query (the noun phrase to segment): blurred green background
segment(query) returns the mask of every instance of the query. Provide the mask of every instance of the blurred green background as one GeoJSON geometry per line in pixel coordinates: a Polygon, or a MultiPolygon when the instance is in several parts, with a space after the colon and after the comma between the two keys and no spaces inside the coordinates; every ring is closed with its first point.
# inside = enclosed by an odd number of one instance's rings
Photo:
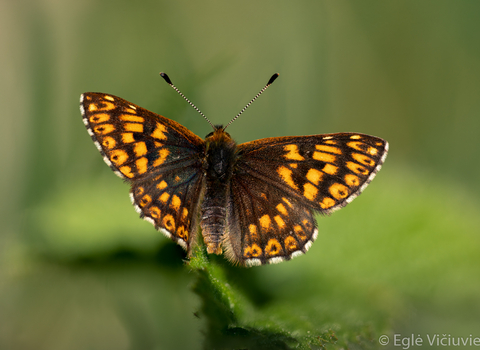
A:
{"type": "Polygon", "coordinates": [[[232,270],[232,284],[237,284],[265,314],[278,309],[320,323],[310,327],[339,329],[372,328],[373,344],[380,334],[421,335],[426,340],[426,335],[480,336],[480,164],[478,155],[480,148],[480,1],[390,1],[137,1],[5,0],[0,3],[1,72],[0,271],[0,349],[200,349],[205,319],[194,317],[201,301],[191,290],[193,276],[182,267],[183,252],[139,218],[128,200],[128,188],[102,161],[82,123],[78,105],[79,94],[88,91],[108,92],[175,120],[202,137],[211,131],[209,125],[158,76],[159,71],[167,72],[173,81],[215,124],[226,124],[258,91],[275,71],[281,78],[228,129],[239,143],[265,137],[354,131],[378,136],[390,141],[390,153],[382,170],[366,191],[348,207],[328,217],[318,218],[320,236],[307,255],[279,265],[232,270]]]}

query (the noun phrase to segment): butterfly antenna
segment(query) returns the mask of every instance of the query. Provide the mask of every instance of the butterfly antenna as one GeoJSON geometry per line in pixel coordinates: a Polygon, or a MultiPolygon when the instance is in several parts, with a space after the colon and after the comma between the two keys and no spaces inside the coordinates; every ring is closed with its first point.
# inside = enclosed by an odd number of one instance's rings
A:
{"type": "Polygon", "coordinates": [[[279,75],[278,73],[275,73],[269,80],[268,82],[252,100],[235,116],[223,129],[224,130],[238,118],[254,101],[271,85],[276,79],[279,75]]]}
{"type": "Polygon", "coordinates": [[[190,101],[177,87],[175,87],[166,73],[161,72],[160,75],[170,86],[188,102],[194,109],[204,117],[207,122],[211,125],[213,129],[217,129],[215,127],[207,117],[190,101]]]}

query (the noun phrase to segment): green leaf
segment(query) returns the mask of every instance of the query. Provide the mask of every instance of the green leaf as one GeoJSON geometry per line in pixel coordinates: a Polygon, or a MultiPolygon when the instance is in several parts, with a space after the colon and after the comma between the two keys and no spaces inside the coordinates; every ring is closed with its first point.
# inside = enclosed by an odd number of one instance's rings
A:
{"type": "Polygon", "coordinates": [[[296,310],[280,299],[275,301],[267,302],[263,307],[257,305],[241,291],[238,284],[232,283],[228,276],[234,271],[245,276],[244,281],[250,285],[250,289],[255,289],[257,270],[230,266],[224,260],[213,257],[209,261],[203,248],[200,244],[195,251],[188,265],[192,272],[197,275],[192,290],[202,299],[201,308],[195,315],[206,320],[206,328],[204,332],[204,349],[293,349],[334,348],[347,347],[353,343],[363,348],[374,347],[376,337],[371,326],[357,322],[353,325],[345,326],[333,323],[321,313],[317,314],[318,310],[310,304],[316,300],[305,300],[304,308],[296,310]],[[343,338],[339,341],[337,331],[341,331],[343,338]]]}

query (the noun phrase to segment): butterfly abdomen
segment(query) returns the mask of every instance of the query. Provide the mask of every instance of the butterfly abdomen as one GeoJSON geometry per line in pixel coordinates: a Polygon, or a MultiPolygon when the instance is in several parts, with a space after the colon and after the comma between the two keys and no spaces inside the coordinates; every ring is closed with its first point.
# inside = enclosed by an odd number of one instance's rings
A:
{"type": "Polygon", "coordinates": [[[221,243],[226,230],[226,210],[229,187],[230,180],[232,176],[235,159],[236,144],[222,128],[218,127],[212,135],[206,138],[206,156],[204,161],[205,181],[205,193],[203,202],[201,208],[201,224],[202,232],[208,253],[222,254],[221,243]]]}

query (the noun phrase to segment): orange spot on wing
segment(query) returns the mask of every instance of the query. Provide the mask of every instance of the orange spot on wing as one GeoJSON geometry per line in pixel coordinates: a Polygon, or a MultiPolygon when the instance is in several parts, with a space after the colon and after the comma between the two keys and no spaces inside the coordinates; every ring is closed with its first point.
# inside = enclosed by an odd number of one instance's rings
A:
{"type": "Polygon", "coordinates": [[[253,257],[257,257],[261,255],[262,253],[262,251],[260,247],[256,244],[253,244],[244,248],[244,257],[249,258],[253,257]]]}
{"type": "Polygon", "coordinates": [[[159,157],[154,161],[153,166],[155,167],[160,165],[164,163],[167,157],[170,153],[170,152],[168,149],[164,148],[162,150],[161,148],[158,152],[159,157]]]}
{"type": "Polygon", "coordinates": [[[261,226],[265,229],[269,229],[271,226],[271,220],[269,215],[263,215],[259,220],[261,226]]]}
{"type": "Polygon", "coordinates": [[[116,130],[116,128],[111,124],[102,124],[95,126],[93,129],[96,134],[105,135],[110,133],[116,130]]]}
{"type": "Polygon", "coordinates": [[[124,167],[120,167],[119,169],[122,174],[129,178],[133,178],[134,176],[134,174],[132,172],[132,168],[128,166],[122,166],[124,167]]]}
{"type": "Polygon", "coordinates": [[[158,183],[156,187],[160,190],[162,190],[168,186],[166,182],[166,181],[163,180],[159,183],[158,183]]]}
{"type": "Polygon", "coordinates": [[[279,228],[282,229],[286,226],[285,223],[282,218],[278,215],[277,214],[274,218],[274,219],[276,222],[279,228]]]}
{"type": "Polygon", "coordinates": [[[151,136],[154,138],[158,139],[163,140],[167,139],[167,136],[164,134],[167,132],[167,128],[163,125],[157,122],[155,130],[152,132],[151,136]]]}
{"type": "Polygon", "coordinates": [[[119,119],[123,121],[134,122],[138,123],[142,123],[144,122],[144,118],[136,115],[127,114],[123,114],[119,116],[119,119]]]}
{"type": "Polygon", "coordinates": [[[176,235],[180,237],[186,241],[188,240],[188,232],[186,231],[184,226],[179,226],[177,229],[176,235]]]}
{"type": "Polygon", "coordinates": [[[317,151],[313,153],[312,158],[319,161],[332,163],[336,162],[337,157],[334,155],[327,153],[321,152],[317,152],[317,151]]]}
{"type": "Polygon", "coordinates": [[[153,206],[149,208],[149,210],[151,217],[155,219],[159,219],[161,216],[161,211],[158,207],[154,206],[153,206]]]}
{"type": "Polygon", "coordinates": [[[327,140],[323,142],[327,144],[336,145],[337,143],[337,141],[333,140],[327,140]]]}
{"type": "Polygon", "coordinates": [[[315,146],[318,151],[328,152],[329,153],[342,154],[342,152],[339,148],[331,146],[323,145],[317,145],[315,146]]]}
{"type": "Polygon", "coordinates": [[[140,157],[145,155],[146,153],[147,155],[147,148],[145,142],[137,142],[134,146],[134,151],[137,157],[140,157]]]}
{"type": "Polygon", "coordinates": [[[121,134],[122,138],[122,142],[127,143],[131,143],[135,142],[135,140],[133,136],[133,133],[123,133],[121,134]]]}
{"type": "Polygon", "coordinates": [[[350,174],[346,174],[344,178],[347,185],[351,187],[356,187],[360,185],[360,181],[358,177],[356,175],[350,174]]]}
{"type": "Polygon", "coordinates": [[[339,200],[346,198],[349,194],[349,188],[339,183],[334,183],[329,187],[329,191],[332,196],[338,200],[339,200]]]}
{"type": "Polygon", "coordinates": [[[181,202],[180,198],[176,195],[173,195],[172,198],[170,206],[176,211],[178,211],[180,207],[181,203],[181,202]]]}
{"type": "Polygon", "coordinates": [[[141,187],[136,188],[134,193],[135,197],[137,197],[141,196],[144,192],[144,187],[139,186],[141,187]]]}
{"type": "Polygon", "coordinates": [[[162,221],[163,226],[170,232],[172,233],[175,232],[175,222],[173,217],[169,214],[166,214],[162,221]]]}
{"type": "Polygon", "coordinates": [[[165,192],[159,197],[159,200],[164,203],[166,203],[168,200],[170,196],[169,193],[165,192]]]}
{"type": "Polygon", "coordinates": [[[361,165],[358,164],[353,162],[347,162],[346,165],[349,169],[355,173],[355,174],[366,175],[369,173],[368,169],[367,169],[361,165]]]}
{"type": "Polygon", "coordinates": [[[369,157],[365,155],[353,152],[351,155],[354,160],[362,164],[367,166],[372,167],[375,165],[375,161],[369,157]]]}
{"type": "Polygon", "coordinates": [[[307,235],[305,233],[303,229],[300,225],[295,225],[294,227],[294,231],[297,236],[303,240],[305,240],[307,239],[307,235]]]}
{"type": "Polygon", "coordinates": [[[144,207],[147,205],[151,203],[152,199],[150,195],[147,194],[145,195],[140,199],[138,203],[139,203],[139,206],[144,207]]]}
{"type": "Polygon", "coordinates": [[[297,242],[293,236],[287,236],[284,240],[284,244],[285,248],[289,251],[293,251],[298,249],[298,246],[297,242]]]}
{"type": "Polygon", "coordinates": [[[359,141],[351,141],[353,142],[348,142],[347,145],[348,146],[358,151],[364,152],[366,153],[370,153],[371,148],[376,149],[364,143],[359,141]]]}
{"type": "Polygon", "coordinates": [[[112,150],[108,155],[111,162],[115,164],[117,166],[119,166],[125,163],[129,158],[129,157],[126,151],[119,149],[115,149],[117,150],[112,150]]]}
{"type": "Polygon", "coordinates": [[[322,172],[323,172],[330,175],[336,175],[338,170],[338,167],[328,163],[323,167],[322,172]]]}
{"type": "Polygon", "coordinates": [[[292,188],[298,190],[298,188],[292,178],[292,170],[289,169],[283,166],[281,166],[277,168],[277,172],[284,182],[292,188]]]}
{"type": "Polygon", "coordinates": [[[135,123],[125,123],[123,126],[124,130],[126,131],[139,133],[143,133],[143,124],[135,123]]]}
{"type": "Polygon", "coordinates": [[[115,147],[116,145],[116,143],[115,139],[109,136],[107,136],[103,138],[102,142],[102,146],[106,148],[107,149],[111,149],[115,147]]]}
{"type": "Polygon", "coordinates": [[[250,240],[257,240],[259,238],[258,235],[258,230],[256,225],[252,224],[250,224],[249,227],[250,236],[250,240]]]}
{"type": "Polygon", "coordinates": [[[304,157],[299,154],[298,146],[294,144],[292,144],[284,146],[284,150],[289,153],[284,155],[284,158],[291,160],[303,161],[304,159],[304,157]]]}
{"type": "Polygon", "coordinates": [[[283,249],[281,245],[277,239],[271,238],[268,242],[266,247],[265,250],[266,254],[270,256],[272,256],[279,255],[283,253],[283,249]]]}
{"type": "Polygon", "coordinates": [[[137,159],[135,163],[136,165],[137,172],[140,174],[143,174],[147,172],[148,168],[148,160],[146,157],[142,157],[142,158],[137,159]]]}
{"type": "Polygon", "coordinates": [[[88,110],[91,112],[96,111],[108,111],[114,109],[115,109],[115,105],[113,103],[105,101],[103,101],[96,103],[92,103],[88,106],[88,110]]]}
{"type": "Polygon", "coordinates": [[[335,201],[331,198],[329,197],[325,197],[322,201],[321,203],[320,201],[320,206],[324,209],[328,209],[334,206],[335,205],[335,201]]]}
{"type": "Polygon", "coordinates": [[[306,178],[311,182],[317,186],[322,179],[323,174],[321,171],[311,168],[307,173],[306,178]]]}
{"type": "Polygon", "coordinates": [[[90,122],[96,124],[106,122],[110,120],[110,114],[104,113],[96,113],[98,114],[93,114],[89,119],[90,122]]]}
{"type": "Polygon", "coordinates": [[[276,207],[277,210],[285,216],[288,216],[288,213],[284,205],[280,203],[276,207]]]}
{"type": "Polygon", "coordinates": [[[304,189],[304,194],[303,192],[304,197],[305,197],[310,200],[314,200],[316,196],[318,193],[318,189],[313,185],[309,183],[306,183],[303,185],[304,189]]]}

